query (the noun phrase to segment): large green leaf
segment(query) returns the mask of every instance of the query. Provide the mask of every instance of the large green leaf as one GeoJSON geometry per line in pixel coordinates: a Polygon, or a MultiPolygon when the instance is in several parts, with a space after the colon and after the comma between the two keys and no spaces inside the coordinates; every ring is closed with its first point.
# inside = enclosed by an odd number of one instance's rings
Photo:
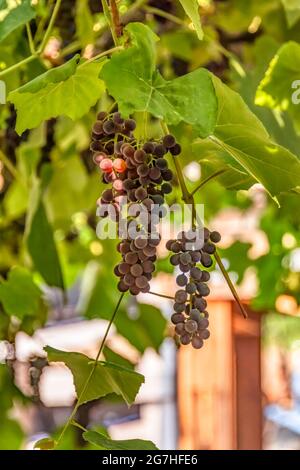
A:
{"type": "Polygon", "coordinates": [[[281,0],[282,3],[284,7],[287,21],[289,27],[291,28],[297,23],[300,18],[300,1],[298,0],[281,0]]]}
{"type": "Polygon", "coordinates": [[[87,431],[83,433],[83,438],[87,441],[104,450],[157,450],[157,448],[153,442],[139,439],[121,440],[113,440],[97,432],[93,431],[87,431]]]}
{"type": "Polygon", "coordinates": [[[40,273],[48,285],[64,288],[63,276],[60,262],[55,242],[52,228],[49,222],[43,200],[41,188],[39,183],[33,186],[30,197],[29,208],[27,215],[26,226],[26,239],[28,251],[35,267],[40,273]]]}
{"type": "Polygon", "coordinates": [[[75,388],[78,398],[80,397],[80,403],[85,403],[92,400],[100,398],[111,393],[115,393],[121,396],[129,406],[133,403],[142,383],[144,382],[144,377],[140,374],[112,363],[98,361],[97,366],[87,388],[85,385],[90,374],[94,366],[94,361],[83,354],[75,352],[67,352],[58,350],[48,346],[44,348],[48,355],[49,362],[63,362],[71,371],[73,375],[75,388]]]}
{"type": "Polygon", "coordinates": [[[286,149],[272,142],[266,130],[257,117],[253,114],[240,96],[224,84],[217,77],[213,76],[212,77],[218,101],[218,117],[216,126],[211,139],[215,144],[217,148],[221,148],[226,152],[228,160],[232,166],[238,170],[242,167],[258,182],[264,185],[267,191],[273,196],[300,186],[300,161],[290,152],[286,149]]]}
{"type": "Polygon", "coordinates": [[[38,286],[33,281],[31,273],[23,267],[15,267],[9,272],[8,279],[0,284],[0,299],[7,314],[10,315],[14,315],[21,319],[25,316],[34,316],[38,314],[41,307],[42,299],[42,294],[38,286]]]}
{"type": "Polygon", "coordinates": [[[200,1],[196,0],[180,0],[180,2],[186,13],[188,15],[192,22],[197,33],[199,39],[202,40],[203,38],[203,32],[201,24],[200,16],[199,11],[199,5],[200,1]]]}
{"type": "Polygon", "coordinates": [[[300,71],[300,44],[291,41],[283,45],[278,51],[272,60],[266,73],[258,88],[255,101],[257,105],[264,106],[282,111],[287,111],[294,121],[296,129],[300,132],[300,107],[299,103],[300,97],[299,89],[300,71]],[[295,81],[298,89],[298,90],[292,86],[295,81]]]}
{"type": "Polygon", "coordinates": [[[99,79],[99,74],[104,62],[95,62],[79,64],[79,56],[76,56],[67,63],[46,72],[8,95],[8,100],[14,104],[17,110],[17,117],[16,130],[20,135],[24,130],[36,127],[43,121],[61,115],[65,115],[75,120],[81,117],[89,111],[103,93],[104,89],[103,81],[99,79]]]}
{"type": "Polygon", "coordinates": [[[34,18],[36,14],[34,10],[31,5],[31,0],[24,0],[20,1],[14,0],[0,0],[0,41],[1,41],[17,28],[22,25],[34,18]]]}
{"type": "Polygon", "coordinates": [[[131,23],[126,29],[131,39],[131,47],[112,56],[111,60],[104,65],[100,75],[105,81],[110,94],[115,98],[118,103],[120,111],[125,115],[138,111],[147,111],[158,118],[163,119],[169,124],[177,124],[182,121],[197,127],[201,136],[206,136],[211,133],[215,125],[217,106],[214,90],[209,73],[204,69],[198,69],[186,75],[167,82],[155,69],[155,37],[149,28],[139,23],[131,23]],[[122,86],[120,86],[120,75],[122,79],[122,86]]]}

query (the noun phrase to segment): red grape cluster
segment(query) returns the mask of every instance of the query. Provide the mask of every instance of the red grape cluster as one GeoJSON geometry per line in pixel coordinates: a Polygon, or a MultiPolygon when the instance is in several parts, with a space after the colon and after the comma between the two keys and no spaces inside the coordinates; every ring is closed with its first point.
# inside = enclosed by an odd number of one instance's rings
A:
{"type": "Polygon", "coordinates": [[[210,273],[196,265],[200,265],[205,268],[209,268],[213,263],[212,256],[216,249],[214,244],[220,242],[221,236],[217,231],[211,232],[206,228],[197,231],[193,230],[180,232],[176,240],[169,240],[166,245],[167,249],[173,253],[170,259],[172,265],[178,267],[181,272],[176,278],[176,282],[180,289],[175,294],[174,312],[171,318],[172,323],[175,325],[175,332],[179,337],[181,344],[186,345],[191,343],[194,348],[199,349],[203,346],[204,340],[208,339],[210,335],[208,328],[209,324],[206,298],[209,294],[210,290],[207,284],[210,278],[210,273]]]}
{"type": "Polygon", "coordinates": [[[118,248],[122,256],[122,261],[115,269],[115,274],[121,278],[118,287],[121,292],[129,290],[133,295],[149,291],[149,282],[151,278],[156,258],[156,248],[160,240],[157,228],[161,217],[165,214],[164,202],[165,196],[172,191],[171,181],[174,173],[168,168],[168,163],[164,156],[169,152],[177,156],[181,150],[180,146],[171,134],[158,141],[148,141],[142,144],[136,140],[133,134],[137,123],[132,119],[123,119],[119,112],[111,114],[100,112],[93,127],[91,149],[93,153],[94,162],[98,165],[102,172],[103,182],[110,185],[109,189],[104,190],[98,201],[101,217],[111,216],[119,225],[123,239],[118,248]],[[124,225],[121,221],[121,210],[125,197],[129,210],[124,233],[124,225]],[[143,224],[138,217],[142,215],[143,224]]]}

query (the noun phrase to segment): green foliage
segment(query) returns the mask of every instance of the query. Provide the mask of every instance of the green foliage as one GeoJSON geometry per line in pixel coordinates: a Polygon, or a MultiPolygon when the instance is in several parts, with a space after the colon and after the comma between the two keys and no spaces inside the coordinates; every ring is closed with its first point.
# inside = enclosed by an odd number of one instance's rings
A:
{"type": "Polygon", "coordinates": [[[180,2],[186,13],[190,18],[194,26],[197,33],[199,39],[202,40],[203,38],[203,32],[200,19],[199,8],[200,1],[196,0],[180,0],[180,2]]]}
{"type": "Polygon", "coordinates": [[[8,315],[14,315],[21,319],[27,316],[37,316],[41,308],[41,292],[38,286],[34,283],[31,272],[21,267],[14,267],[9,273],[8,279],[0,284],[0,300],[5,310],[8,315]]]}
{"type": "MultiPolygon", "coordinates": [[[[300,132],[300,109],[299,104],[293,102],[292,95],[297,93],[293,85],[294,82],[299,81],[300,59],[300,44],[291,41],[283,45],[278,51],[270,63],[269,67],[257,91],[256,100],[256,105],[265,106],[282,111],[287,111],[291,117],[298,132],[300,132]]],[[[299,92],[298,97],[299,100],[299,92]]]]}
{"type": "Polygon", "coordinates": [[[40,273],[46,282],[50,285],[64,288],[63,276],[54,238],[52,228],[49,222],[42,197],[42,190],[39,184],[36,184],[32,190],[30,200],[30,209],[27,214],[26,229],[26,241],[28,250],[35,267],[40,273]],[[45,246],[47,246],[47,250],[45,250],[45,246]]]}
{"type": "Polygon", "coordinates": [[[281,0],[282,3],[284,7],[287,21],[288,25],[290,28],[296,25],[300,18],[300,1],[298,0],[281,0]]]}
{"type": "Polygon", "coordinates": [[[22,0],[21,2],[14,0],[0,0],[0,42],[4,40],[7,36],[17,28],[22,25],[34,18],[36,14],[34,9],[32,8],[30,0],[22,0]]]}
{"type": "Polygon", "coordinates": [[[165,120],[169,124],[176,124],[183,121],[196,127],[202,137],[211,134],[215,124],[216,110],[216,102],[211,81],[206,70],[200,69],[184,76],[167,82],[155,69],[155,55],[154,51],[156,38],[150,29],[140,23],[132,23],[126,29],[130,35],[133,46],[112,56],[110,61],[105,64],[100,75],[104,80],[110,93],[117,101],[121,112],[125,115],[139,111],[152,113],[155,117],[165,120]],[[120,87],[119,74],[122,74],[122,87],[120,87]]]}
{"type": "Polygon", "coordinates": [[[98,448],[105,450],[156,450],[157,448],[151,441],[147,441],[138,439],[124,440],[113,440],[97,432],[93,431],[87,431],[83,433],[83,438],[87,441],[93,444],[98,448]]]}
{"type": "Polygon", "coordinates": [[[213,81],[218,101],[219,112],[217,124],[213,134],[218,140],[213,139],[216,150],[219,146],[225,151],[230,162],[230,165],[238,170],[242,167],[256,180],[264,185],[271,195],[275,196],[282,192],[290,190],[300,185],[300,162],[291,152],[271,141],[266,130],[256,116],[252,113],[238,94],[230,89],[214,76],[213,81]],[[231,112],[235,108],[235,113],[231,112]]]}
{"type": "Polygon", "coordinates": [[[74,55],[74,58],[59,67],[50,70],[39,76],[30,82],[14,91],[9,94],[8,100],[14,104],[18,112],[16,131],[20,134],[27,129],[31,129],[38,126],[43,121],[61,115],[68,116],[75,120],[85,115],[101,96],[104,90],[103,82],[98,77],[104,62],[95,63],[97,62],[79,64],[79,57],[74,55]]]}
{"type": "Polygon", "coordinates": [[[144,381],[144,377],[140,374],[112,363],[98,361],[95,370],[87,387],[86,386],[87,380],[93,370],[95,361],[80,353],[60,351],[48,346],[44,349],[48,354],[48,358],[50,362],[64,362],[66,366],[70,369],[73,375],[76,392],[80,404],[102,397],[111,393],[115,393],[124,399],[128,406],[132,404],[141,386],[144,381]]]}

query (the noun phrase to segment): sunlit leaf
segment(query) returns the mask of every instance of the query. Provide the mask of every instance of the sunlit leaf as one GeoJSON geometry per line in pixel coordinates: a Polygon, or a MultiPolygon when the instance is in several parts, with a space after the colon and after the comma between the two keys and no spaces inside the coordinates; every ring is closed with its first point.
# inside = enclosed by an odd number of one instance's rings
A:
{"type": "Polygon", "coordinates": [[[144,381],[144,377],[140,374],[112,363],[99,361],[90,381],[88,386],[85,385],[94,367],[94,361],[81,353],[60,351],[49,346],[44,348],[48,355],[49,362],[63,362],[71,371],[73,375],[76,392],[80,403],[84,403],[104,396],[111,393],[115,393],[123,398],[127,405],[131,405],[134,401],[140,387],[144,381]]]}
{"type": "Polygon", "coordinates": [[[14,104],[17,110],[17,117],[16,130],[20,135],[24,130],[36,127],[44,120],[63,115],[68,116],[75,120],[86,114],[89,110],[96,102],[102,94],[104,90],[104,84],[99,78],[99,74],[104,62],[99,63],[95,62],[79,65],[79,56],[74,56],[74,58],[61,66],[50,70],[39,76],[30,82],[15,90],[8,95],[8,100],[14,104]]]}

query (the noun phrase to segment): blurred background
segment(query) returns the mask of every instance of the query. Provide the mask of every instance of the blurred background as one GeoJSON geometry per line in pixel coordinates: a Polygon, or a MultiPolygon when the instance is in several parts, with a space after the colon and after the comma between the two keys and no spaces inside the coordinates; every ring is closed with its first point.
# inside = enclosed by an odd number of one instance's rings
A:
{"type": "MultiPolygon", "coordinates": [[[[115,439],[139,438],[151,440],[161,449],[300,449],[300,302],[299,194],[281,194],[279,208],[260,185],[247,187],[222,175],[197,192],[196,203],[204,203],[206,223],[223,234],[219,252],[249,314],[248,321],[242,318],[219,270],[212,267],[209,303],[211,337],[199,352],[189,347],[177,348],[169,322],[172,311],[171,300],[148,294],[125,298],[104,350],[104,359],[139,370],[146,378],[134,405],[130,409],[114,395],[80,406],[77,419],[83,426],[100,430],[115,439]]],[[[58,433],[70,413],[75,397],[72,374],[63,364],[48,364],[42,348],[46,345],[95,357],[109,319],[119,298],[113,269],[119,259],[115,240],[99,240],[96,235],[96,201],[103,188],[89,150],[91,126],[98,111],[109,108],[111,100],[106,95],[88,114],[76,122],[64,117],[49,120],[36,129],[18,136],[14,130],[16,114],[11,105],[0,106],[0,153],[0,201],[0,281],[10,283],[12,302],[0,301],[0,439],[0,449],[32,449],[38,439],[58,433]],[[65,289],[49,287],[42,273],[51,265],[60,266],[65,289]],[[45,183],[42,201],[33,218],[31,202],[41,181],[45,183]],[[40,253],[51,246],[47,259],[33,252],[25,239],[28,226],[40,253]],[[43,260],[38,270],[32,263],[32,255],[43,260]],[[21,293],[15,283],[16,277],[22,287],[21,293]]],[[[206,67],[239,92],[252,110],[261,120],[274,140],[299,156],[300,138],[291,114],[254,105],[256,90],[277,50],[287,41],[300,39],[300,6],[290,11],[285,0],[254,0],[202,1],[200,7],[205,39],[200,43],[179,2],[156,0],[137,2],[119,1],[123,23],[141,21],[149,24],[161,39],[157,44],[159,69],[166,78],[180,76],[201,66],[206,67]]],[[[100,1],[62,1],[62,10],[44,55],[45,64],[57,66],[79,51],[88,57],[111,47],[112,39],[106,28],[100,1]]],[[[184,146],[181,163],[191,191],[212,170],[215,155],[201,145],[190,146],[192,137],[187,129],[179,126],[175,133],[184,146]]],[[[163,240],[160,247],[157,273],[150,288],[154,292],[171,296],[175,290],[175,281],[163,240]]],[[[23,30],[17,29],[0,44],[0,69],[5,68],[25,56],[23,30]]],[[[30,67],[9,74],[8,89],[14,89],[39,74],[44,65],[34,60],[30,67]]],[[[87,449],[79,430],[71,426],[60,448],[87,449]]],[[[40,17],[47,19],[49,2],[35,1],[40,17]]],[[[168,203],[180,202],[181,196],[175,180],[175,189],[168,203]]],[[[158,124],[150,121],[151,132],[155,135],[158,124]]]]}

